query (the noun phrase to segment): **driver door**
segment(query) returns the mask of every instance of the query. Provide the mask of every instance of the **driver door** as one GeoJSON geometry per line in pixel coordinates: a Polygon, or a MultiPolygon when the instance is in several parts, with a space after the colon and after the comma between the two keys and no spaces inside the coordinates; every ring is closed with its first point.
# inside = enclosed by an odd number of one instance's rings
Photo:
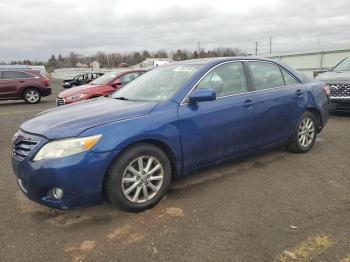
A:
{"type": "Polygon", "coordinates": [[[254,95],[250,92],[251,88],[247,80],[244,67],[242,62],[231,62],[220,65],[213,69],[197,84],[195,88],[208,88],[216,90],[217,98],[215,101],[200,102],[196,104],[191,104],[187,102],[180,105],[178,109],[179,126],[185,170],[191,170],[200,166],[220,160],[230,156],[246,152],[252,149],[256,146],[255,118],[254,95]]]}

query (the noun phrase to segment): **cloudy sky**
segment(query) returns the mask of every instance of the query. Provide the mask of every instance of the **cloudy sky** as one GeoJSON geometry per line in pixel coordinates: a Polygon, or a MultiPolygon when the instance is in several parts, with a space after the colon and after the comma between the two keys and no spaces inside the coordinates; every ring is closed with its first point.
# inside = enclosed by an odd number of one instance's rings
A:
{"type": "Polygon", "coordinates": [[[92,54],[99,50],[110,52],[122,52],[147,49],[153,51],[160,49],[170,50],[181,48],[192,50],[197,49],[197,40],[203,48],[226,47],[236,47],[250,53],[254,53],[254,42],[259,40],[259,53],[269,51],[269,36],[272,36],[272,48],[274,52],[317,49],[318,43],[321,49],[350,48],[350,0],[325,1],[319,0],[246,0],[242,1],[228,0],[188,0],[184,1],[162,0],[48,0],[0,0],[0,61],[23,59],[46,60],[52,53],[65,55],[72,51],[85,55],[92,54]]]}

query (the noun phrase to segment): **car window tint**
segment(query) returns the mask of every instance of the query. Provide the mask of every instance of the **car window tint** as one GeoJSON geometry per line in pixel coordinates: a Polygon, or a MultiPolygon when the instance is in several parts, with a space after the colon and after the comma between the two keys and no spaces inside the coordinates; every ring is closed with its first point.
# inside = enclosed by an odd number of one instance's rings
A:
{"type": "Polygon", "coordinates": [[[133,80],[139,76],[139,73],[137,72],[132,72],[134,73],[129,73],[124,75],[119,78],[120,81],[124,84],[125,84],[133,80]]]}
{"type": "Polygon", "coordinates": [[[247,82],[245,73],[244,68],[242,62],[231,62],[233,63],[228,63],[221,65],[217,67],[211,71],[198,83],[197,88],[204,88],[215,89],[217,97],[221,97],[225,96],[238,94],[248,92],[247,86],[247,82]]]}
{"type": "Polygon", "coordinates": [[[284,82],[281,71],[280,71],[279,67],[271,63],[263,62],[249,62],[249,63],[253,76],[257,90],[261,90],[266,89],[273,88],[286,85],[284,83],[284,82]]]}
{"type": "Polygon", "coordinates": [[[21,78],[21,76],[20,72],[14,71],[3,71],[2,74],[2,79],[16,79],[21,78]]]}
{"type": "Polygon", "coordinates": [[[20,78],[33,78],[34,76],[30,74],[24,72],[20,72],[20,78]]]}
{"type": "Polygon", "coordinates": [[[299,83],[290,73],[289,74],[286,70],[282,69],[281,68],[282,72],[285,82],[286,85],[290,85],[299,84],[299,83]]]}

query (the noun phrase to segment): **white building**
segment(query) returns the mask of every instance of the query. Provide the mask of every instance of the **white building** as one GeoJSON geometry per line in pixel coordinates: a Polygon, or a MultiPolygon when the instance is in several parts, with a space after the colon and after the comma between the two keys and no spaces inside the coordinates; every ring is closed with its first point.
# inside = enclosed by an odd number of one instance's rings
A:
{"type": "Polygon", "coordinates": [[[289,65],[294,68],[299,70],[310,76],[314,76],[314,74],[320,71],[325,71],[334,66],[338,63],[343,59],[350,56],[350,49],[338,49],[336,50],[309,51],[301,52],[286,53],[276,54],[265,54],[259,55],[271,59],[275,59],[281,62],[289,65]]]}

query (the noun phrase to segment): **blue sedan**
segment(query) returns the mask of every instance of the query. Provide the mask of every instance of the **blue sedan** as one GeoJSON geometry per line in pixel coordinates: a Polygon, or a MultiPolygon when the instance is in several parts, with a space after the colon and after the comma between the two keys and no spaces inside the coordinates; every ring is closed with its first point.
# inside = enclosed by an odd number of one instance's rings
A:
{"type": "Polygon", "coordinates": [[[244,57],[240,58],[214,58],[183,61],[159,67],[146,73],[107,98],[103,97],[43,112],[23,124],[13,138],[12,164],[20,189],[29,199],[51,207],[63,209],[90,205],[101,202],[105,195],[114,206],[130,211],[140,211],[155,205],[166,193],[172,180],[192,174],[197,170],[231,158],[277,146],[286,146],[291,152],[304,153],[310,150],[315,142],[316,136],[326,124],[329,113],[329,88],[324,84],[313,80],[299,72],[271,60],[244,57]]]}

